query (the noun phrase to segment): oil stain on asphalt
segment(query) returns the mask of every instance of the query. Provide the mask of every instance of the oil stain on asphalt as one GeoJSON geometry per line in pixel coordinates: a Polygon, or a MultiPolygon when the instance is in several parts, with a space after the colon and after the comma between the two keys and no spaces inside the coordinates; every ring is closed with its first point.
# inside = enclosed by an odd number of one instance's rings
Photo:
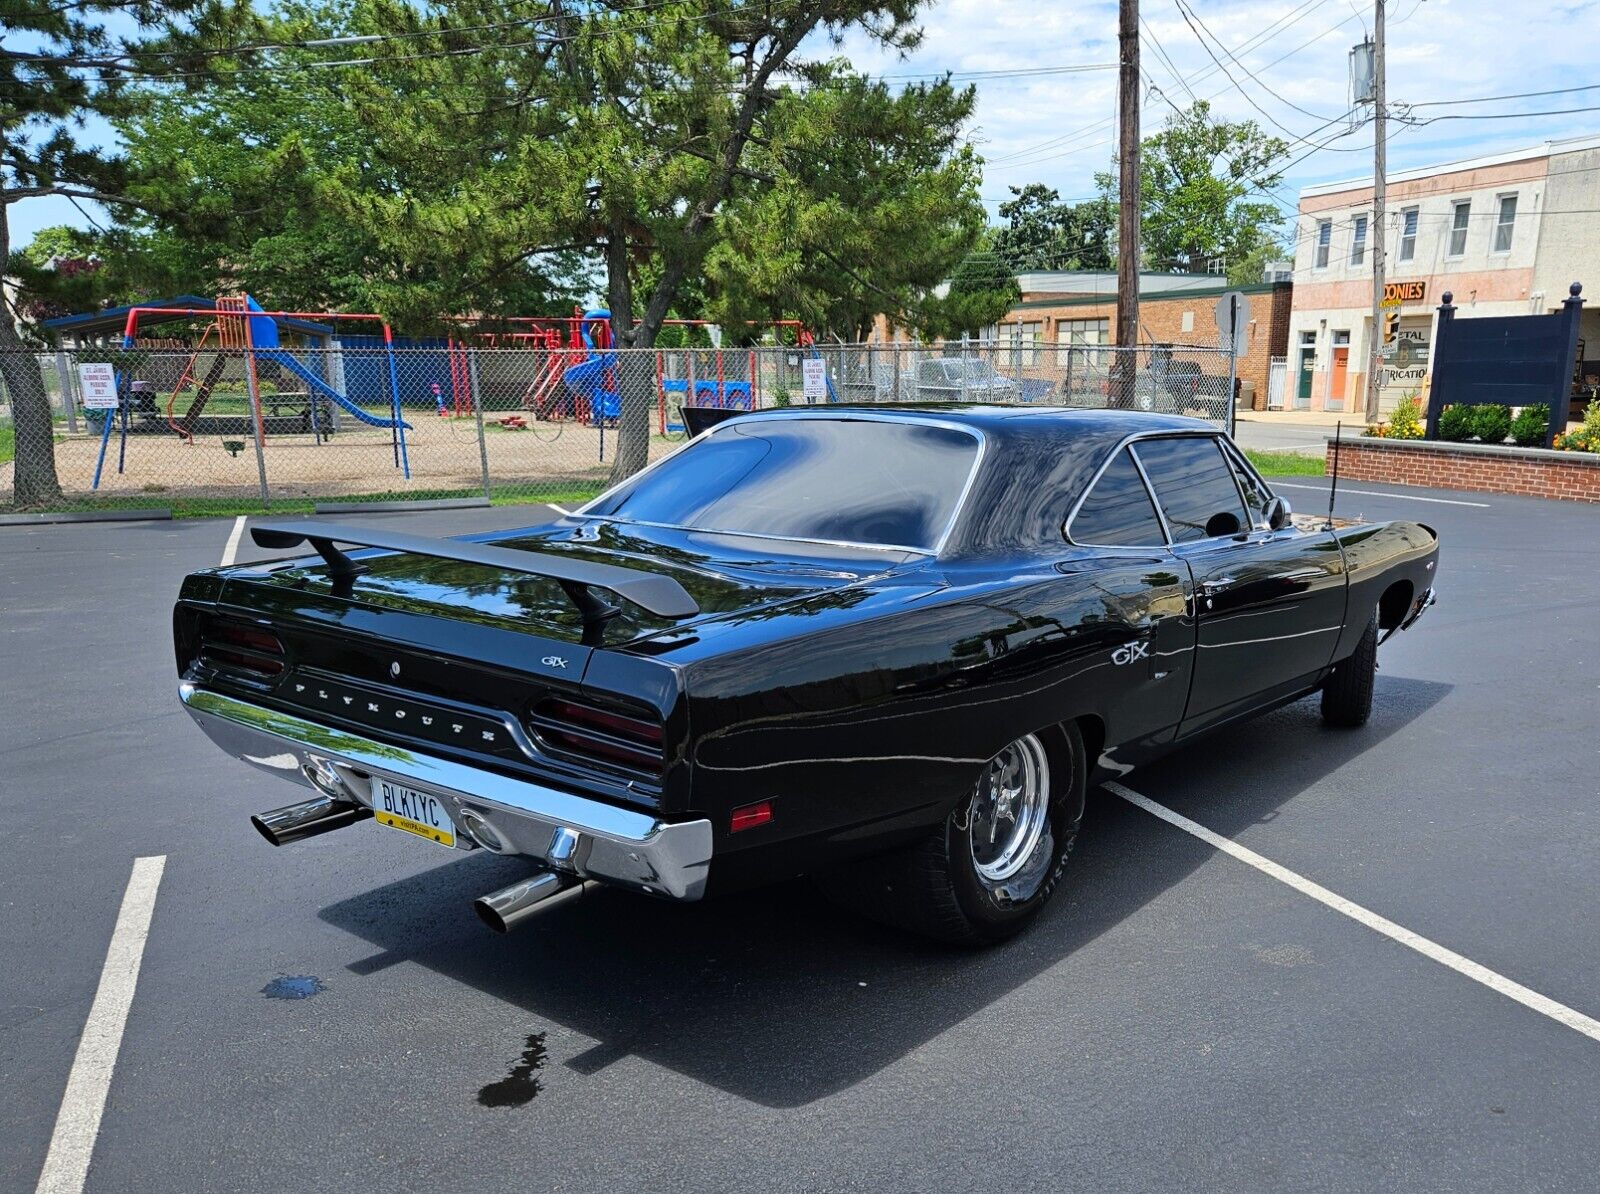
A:
{"type": "Polygon", "coordinates": [[[316,976],[281,976],[272,980],[262,988],[262,994],[271,999],[290,1000],[300,1000],[310,998],[326,989],[325,984],[316,976]]]}
{"type": "Polygon", "coordinates": [[[480,1105],[491,1107],[508,1107],[526,1104],[539,1094],[543,1088],[535,1073],[543,1067],[546,1057],[545,1032],[529,1034],[519,1060],[505,1078],[485,1086],[478,1093],[477,1100],[480,1105]]]}

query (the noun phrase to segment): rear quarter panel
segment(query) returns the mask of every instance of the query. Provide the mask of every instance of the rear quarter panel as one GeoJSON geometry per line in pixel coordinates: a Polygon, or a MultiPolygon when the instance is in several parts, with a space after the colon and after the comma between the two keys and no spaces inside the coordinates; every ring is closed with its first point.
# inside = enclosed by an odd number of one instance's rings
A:
{"type": "Polygon", "coordinates": [[[1344,630],[1333,659],[1346,659],[1354,650],[1368,622],[1369,612],[1379,607],[1386,594],[1392,594],[1390,601],[1384,603],[1383,629],[1387,629],[1398,621],[1392,614],[1393,608],[1409,606],[1410,601],[1435,586],[1439,545],[1436,532],[1424,524],[1400,521],[1377,524],[1363,524],[1336,529],[1335,533],[1345,557],[1349,582],[1344,630]]]}
{"type": "Polygon", "coordinates": [[[711,817],[717,837],[719,884],[741,871],[738,855],[760,856],[761,879],[874,849],[938,823],[970,791],[983,764],[1017,736],[1087,714],[1099,718],[1116,737],[1171,735],[1182,702],[1159,728],[1140,720],[1151,704],[1137,699],[1137,688],[1151,682],[1148,668],[1116,667],[1112,654],[1131,639],[1150,606],[1148,561],[1131,560],[1072,575],[1038,563],[991,584],[874,594],[852,609],[837,609],[838,593],[792,608],[766,625],[742,627],[702,658],[681,664],[690,711],[693,806],[711,817]],[[775,803],[772,823],[734,835],[726,832],[730,809],[764,799],[775,803]]]}

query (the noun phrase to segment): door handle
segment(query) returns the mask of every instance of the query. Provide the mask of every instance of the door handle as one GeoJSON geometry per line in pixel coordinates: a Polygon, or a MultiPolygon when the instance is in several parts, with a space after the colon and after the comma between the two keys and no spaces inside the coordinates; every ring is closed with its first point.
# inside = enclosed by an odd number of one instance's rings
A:
{"type": "Polygon", "coordinates": [[[1237,583],[1237,579],[1231,576],[1205,580],[1199,586],[1199,590],[1202,596],[1211,597],[1218,595],[1232,587],[1237,583]]]}

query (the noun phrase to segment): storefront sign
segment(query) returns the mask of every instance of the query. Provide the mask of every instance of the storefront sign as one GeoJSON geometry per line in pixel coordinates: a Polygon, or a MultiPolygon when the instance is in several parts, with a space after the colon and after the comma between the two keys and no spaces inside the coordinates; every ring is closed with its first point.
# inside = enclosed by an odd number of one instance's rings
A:
{"type": "Polygon", "coordinates": [[[1382,306],[1388,306],[1424,302],[1426,298],[1426,282],[1421,280],[1385,282],[1382,306]]]}

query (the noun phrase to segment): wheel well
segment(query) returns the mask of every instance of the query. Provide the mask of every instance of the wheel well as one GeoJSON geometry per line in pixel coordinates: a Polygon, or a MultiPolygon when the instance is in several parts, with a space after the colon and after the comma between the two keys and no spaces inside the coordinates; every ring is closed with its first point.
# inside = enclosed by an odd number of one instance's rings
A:
{"type": "Polygon", "coordinates": [[[1409,611],[1413,602],[1414,586],[1410,580],[1402,579],[1391,584],[1381,597],[1378,608],[1379,625],[1381,629],[1388,630],[1399,626],[1409,611]]]}
{"type": "Polygon", "coordinates": [[[1092,784],[1099,758],[1105,746],[1105,727],[1103,721],[1096,715],[1085,715],[1074,719],[1084,746],[1086,772],[1092,784]]]}

